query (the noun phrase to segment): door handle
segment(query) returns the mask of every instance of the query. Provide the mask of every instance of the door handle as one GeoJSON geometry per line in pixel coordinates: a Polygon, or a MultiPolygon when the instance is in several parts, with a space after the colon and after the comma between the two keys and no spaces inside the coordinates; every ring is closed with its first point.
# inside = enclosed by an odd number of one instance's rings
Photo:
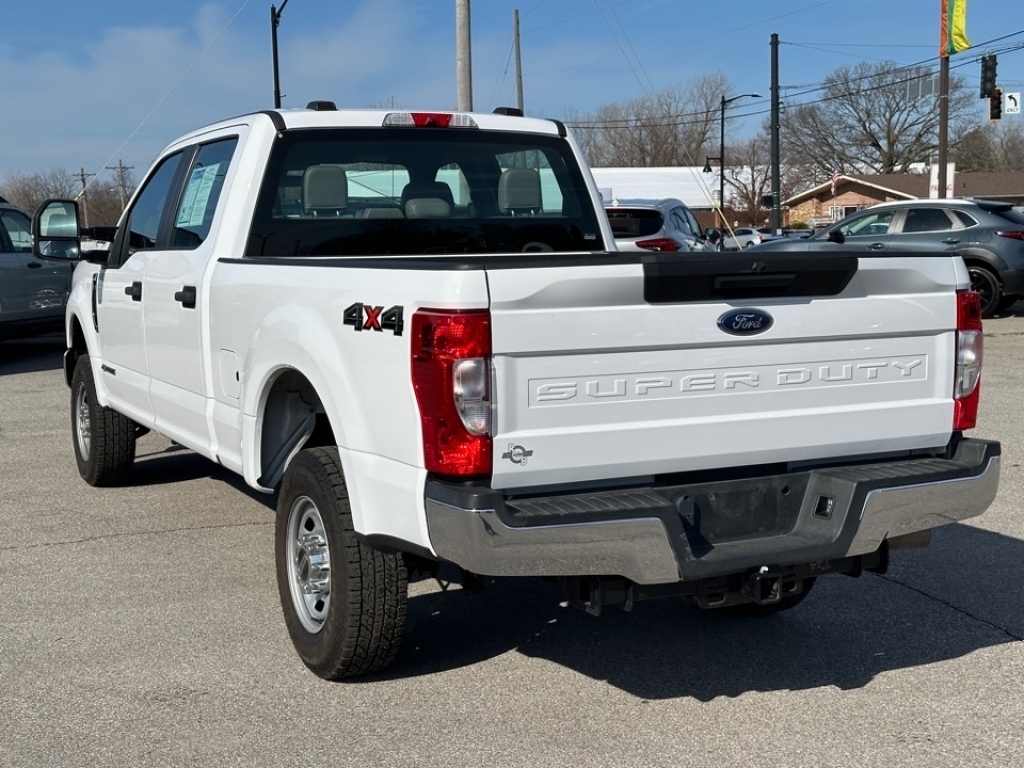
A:
{"type": "Polygon", "coordinates": [[[136,281],[124,289],[125,294],[131,297],[133,301],[141,301],[142,297],[142,282],[136,281]]]}
{"type": "Polygon", "coordinates": [[[42,264],[40,262],[32,261],[27,264],[28,269],[38,269],[42,268],[42,264]]]}
{"type": "Polygon", "coordinates": [[[194,309],[196,305],[196,288],[193,286],[183,286],[182,290],[178,291],[174,294],[175,301],[180,302],[184,308],[194,309]]]}
{"type": "Polygon", "coordinates": [[[877,251],[885,249],[885,243],[873,243],[868,246],[869,249],[877,251]]]}
{"type": "Polygon", "coordinates": [[[941,241],[945,244],[956,244],[960,242],[959,238],[946,238],[941,241]]]}

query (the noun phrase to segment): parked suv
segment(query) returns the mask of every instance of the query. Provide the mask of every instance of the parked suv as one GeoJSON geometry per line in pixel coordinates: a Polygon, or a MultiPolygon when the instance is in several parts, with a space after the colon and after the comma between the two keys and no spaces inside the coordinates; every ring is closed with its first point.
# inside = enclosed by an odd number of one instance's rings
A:
{"type": "Polygon", "coordinates": [[[606,201],[605,206],[618,251],[654,251],[671,252],[716,251],[717,247],[714,230],[704,231],[689,208],[680,200],[672,198],[658,200],[635,199],[606,201]]]}
{"type": "Polygon", "coordinates": [[[854,250],[864,249],[876,254],[892,251],[903,253],[930,252],[956,253],[963,258],[971,277],[972,288],[982,295],[984,317],[989,317],[1024,298],[1024,215],[1006,203],[967,198],[929,199],[883,203],[856,212],[805,240],[779,239],[760,247],[787,250],[832,250],[837,243],[854,250]]]}
{"type": "Polygon", "coordinates": [[[32,253],[31,219],[15,206],[0,197],[0,340],[26,336],[62,329],[67,298],[70,290],[72,272],[78,256],[77,251],[69,252],[66,258],[37,258],[32,253]]]}

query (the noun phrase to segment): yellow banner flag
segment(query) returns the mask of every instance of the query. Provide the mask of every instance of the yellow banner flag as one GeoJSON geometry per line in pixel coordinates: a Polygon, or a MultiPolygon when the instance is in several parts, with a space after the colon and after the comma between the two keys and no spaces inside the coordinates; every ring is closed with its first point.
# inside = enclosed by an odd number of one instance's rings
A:
{"type": "Polygon", "coordinates": [[[966,6],[967,0],[941,0],[941,19],[940,23],[942,39],[940,49],[940,56],[946,56],[969,49],[971,44],[966,35],[966,6]]]}

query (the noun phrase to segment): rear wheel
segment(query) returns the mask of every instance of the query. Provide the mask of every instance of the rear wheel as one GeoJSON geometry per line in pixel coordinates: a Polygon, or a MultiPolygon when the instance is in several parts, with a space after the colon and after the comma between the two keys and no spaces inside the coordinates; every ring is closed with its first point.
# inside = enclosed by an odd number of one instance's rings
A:
{"type": "Polygon", "coordinates": [[[71,384],[71,413],[73,444],[80,475],[92,486],[109,486],[123,483],[130,473],[135,456],[136,426],[130,419],[114,410],[99,405],[89,355],[81,355],[77,362],[71,384]]]}
{"type": "Polygon", "coordinates": [[[336,448],[317,448],[301,451],[288,466],[282,485],[277,508],[275,540],[278,589],[288,631],[298,654],[307,667],[321,678],[333,680],[376,672],[388,666],[396,656],[404,629],[407,594],[407,570],[401,553],[386,553],[369,547],[355,535],[348,496],[336,448]]]}
{"type": "Polygon", "coordinates": [[[972,264],[968,269],[971,281],[971,289],[980,294],[982,302],[982,316],[986,318],[991,317],[996,313],[1003,298],[1002,289],[999,279],[996,274],[986,267],[972,264]]]}

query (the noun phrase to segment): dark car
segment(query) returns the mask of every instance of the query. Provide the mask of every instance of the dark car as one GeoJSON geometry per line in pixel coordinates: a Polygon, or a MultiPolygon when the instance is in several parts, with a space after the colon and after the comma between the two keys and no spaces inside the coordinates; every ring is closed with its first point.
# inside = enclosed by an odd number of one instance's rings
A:
{"type": "Polygon", "coordinates": [[[862,250],[877,256],[891,252],[902,254],[927,253],[953,253],[962,257],[969,271],[972,288],[982,295],[983,315],[989,317],[1024,298],[1024,214],[1007,203],[965,198],[952,199],[927,199],[883,203],[858,211],[805,239],[782,238],[758,246],[758,250],[815,251],[827,252],[841,247],[848,252],[862,250]]]}
{"type": "Polygon", "coordinates": [[[40,258],[33,254],[30,216],[0,197],[0,341],[63,329],[66,302],[70,290],[72,273],[78,258],[77,250],[40,258]]]}

